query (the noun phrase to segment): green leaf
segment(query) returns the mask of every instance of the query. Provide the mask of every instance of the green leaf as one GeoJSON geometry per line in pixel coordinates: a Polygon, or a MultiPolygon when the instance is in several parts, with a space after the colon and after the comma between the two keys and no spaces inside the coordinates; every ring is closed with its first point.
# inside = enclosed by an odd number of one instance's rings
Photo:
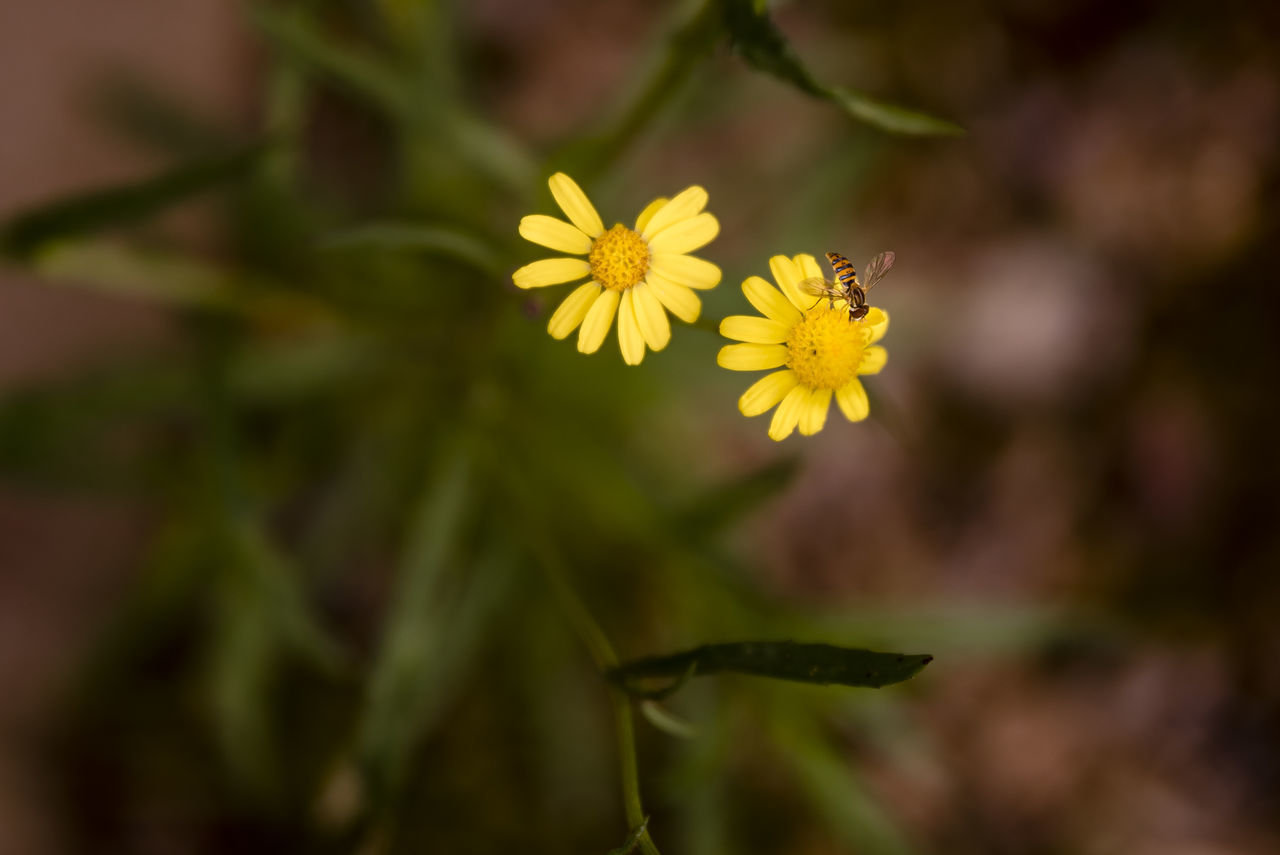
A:
{"type": "Polygon", "coordinates": [[[291,290],[276,281],[252,277],[241,271],[220,268],[180,254],[139,249],[104,240],[85,240],[55,244],[41,251],[29,260],[30,268],[42,276],[62,284],[126,298],[152,301],[177,307],[202,309],[246,315],[257,320],[285,326],[331,325],[337,321],[328,307],[308,294],[291,290]]]}
{"type": "Polygon", "coordinates": [[[252,16],[255,24],[274,45],[292,58],[323,74],[357,96],[364,98],[390,114],[405,117],[411,112],[413,102],[407,81],[396,69],[361,51],[345,46],[337,45],[303,18],[290,10],[276,4],[257,3],[252,6],[252,16]]]}
{"type": "Polygon", "coordinates": [[[322,239],[318,245],[321,249],[332,250],[371,248],[390,250],[418,251],[451,258],[465,263],[480,271],[499,276],[507,269],[501,260],[500,251],[477,237],[447,226],[405,223],[385,222],[367,224],[332,234],[322,239]]]}
{"type": "Polygon", "coordinates": [[[193,110],[189,99],[168,90],[163,80],[153,80],[127,71],[110,73],[93,91],[91,105],[97,119],[129,141],[140,144],[150,151],[186,158],[209,155],[232,148],[235,144],[225,129],[193,110]]]}
{"type": "MultiPolygon", "coordinates": [[[[265,4],[254,5],[254,22],[279,50],[305,71],[333,82],[394,120],[412,127],[412,133],[406,137],[406,151],[429,161],[445,173],[430,172],[431,187],[468,177],[458,169],[459,162],[467,164],[518,195],[530,185],[536,172],[532,159],[517,140],[496,127],[470,114],[447,88],[439,86],[437,62],[427,63],[434,73],[419,78],[360,47],[343,44],[300,15],[265,4]]],[[[465,200],[469,191],[455,191],[454,196],[465,200]]]]}
{"type": "Polygon", "coordinates": [[[964,133],[964,129],[952,122],[915,111],[878,101],[862,93],[840,87],[826,85],[815,79],[793,50],[782,33],[768,15],[766,5],[748,0],[720,0],[723,22],[733,48],[750,66],[779,79],[807,94],[833,102],[854,118],[893,133],[916,135],[951,135],[964,133]]]}
{"type": "Polygon", "coordinates": [[[691,677],[727,671],[801,682],[877,688],[907,680],[924,668],[934,658],[930,655],[886,653],[822,644],[785,642],[745,642],[705,645],[680,653],[631,661],[609,671],[607,677],[630,694],[641,697],[666,697],[691,677]],[[653,678],[672,678],[676,683],[648,690],[636,682],[653,678]]]}
{"type": "Polygon", "coordinates": [[[966,133],[964,128],[952,122],[916,111],[879,101],[859,92],[840,87],[831,87],[826,90],[829,98],[844,108],[850,114],[866,122],[891,132],[907,135],[958,135],[966,133]]]}
{"type": "Polygon", "coordinates": [[[497,545],[461,572],[463,527],[473,514],[475,505],[472,463],[457,449],[442,453],[410,521],[392,599],[357,730],[357,752],[377,798],[390,795],[402,784],[419,741],[443,708],[481,637],[494,605],[502,600],[505,581],[511,579],[509,555],[497,545]]]}
{"type": "Polygon", "coordinates": [[[71,196],[31,210],[11,220],[0,232],[0,247],[10,256],[24,258],[48,241],[143,219],[197,195],[249,175],[267,150],[264,145],[256,145],[230,153],[193,161],[150,178],[71,196]]]}
{"type": "Polygon", "coordinates": [[[847,850],[872,855],[910,855],[914,850],[894,821],[873,796],[871,790],[851,766],[850,759],[818,735],[817,728],[803,725],[793,720],[773,722],[772,735],[778,749],[777,756],[791,767],[802,790],[823,824],[847,850]]]}

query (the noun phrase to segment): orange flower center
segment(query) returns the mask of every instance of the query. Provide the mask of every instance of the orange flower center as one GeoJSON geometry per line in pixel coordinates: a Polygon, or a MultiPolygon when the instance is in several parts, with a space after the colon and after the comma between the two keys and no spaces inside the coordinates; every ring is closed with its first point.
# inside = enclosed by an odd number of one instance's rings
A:
{"type": "Polygon", "coordinates": [[[792,327],[786,343],[788,354],[787,366],[794,372],[802,385],[812,389],[840,389],[855,377],[870,336],[870,327],[858,321],[850,321],[846,307],[828,308],[825,303],[807,311],[802,319],[792,327]]]}
{"type": "Polygon", "coordinates": [[[649,247],[641,235],[617,223],[594,240],[589,255],[589,261],[592,279],[606,288],[620,292],[628,290],[642,281],[649,265],[650,256],[649,247]]]}

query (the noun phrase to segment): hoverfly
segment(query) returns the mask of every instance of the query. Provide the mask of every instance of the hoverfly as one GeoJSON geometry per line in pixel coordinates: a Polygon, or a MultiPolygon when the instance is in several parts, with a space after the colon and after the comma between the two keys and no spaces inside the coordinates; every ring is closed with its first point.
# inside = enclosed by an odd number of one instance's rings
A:
{"type": "Polygon", "coordinates": [[[845,256],[827,251],[826,256],[836,276],[836,282],[831,282],[819,277],[805,279],[799,283],[800,289],[806,294],[828,299],[832,309],[837,300],[844,300],[848,305],[850,321],[863,319],[869,311],[865,294],[886,275],[894,263],[896,256],[894,252],[881,252],[867,264],[865,284],[859,282],[854,267],[845,256]]]}

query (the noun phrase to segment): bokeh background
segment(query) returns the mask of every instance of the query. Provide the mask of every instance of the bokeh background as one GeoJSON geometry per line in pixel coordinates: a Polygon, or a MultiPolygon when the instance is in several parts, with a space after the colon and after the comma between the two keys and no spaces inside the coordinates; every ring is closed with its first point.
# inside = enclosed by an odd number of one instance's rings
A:
{"type": "Polygon", "coordinates": [[[774,9],[779,25],[816,76],[961,123],[964,137],[888,135],[749,67],[723,43],[687,64],[667,40],[700,5],[638,2],[314,2],[237,4],[208,0],[63,0],[0,6],[0,213],[9,222],[71,194],[130,185],[136,191],[9,231],[0,296],[0,852],[605,852],[626,838],[606,693],[536,566],[561,564],[625,658],[734,638],[793,638],[935,654],[913,682],[876,692],[721,678],[694,682],[666,705],[697,731],[684,740],[639,721],[638,754],[651,833],[665,853],[1266,853],[1280,851],[1280,574],[1276,247],[1280,245],[1280,22],[1275,4],[1240,2],[791,2],[774,9]],[[514,236],[523,213],[555,213],[544,180],[557,167],[573,173],[611,224],[694,182],[706,187],[723,232],[703,253],[726,271],[702,313],[713,320],[747,308],[737,285],[776,253],[897,251],[899,264],[873,297],[892,314],[889,367],[870,381],[872,420],[774,444],[734,404],[752,378],[715,368],[716,334],[677,325],[671,347],[629,370],[611,341],[589,359],[543,333],[550,297],[514,291],[509,272],[542,254],[514,236]],[[617,121],[655,73],[673,84],[632,129],[617,121]],[[206,172],[187,191],[136,183],[195,162],[206,172]]]}

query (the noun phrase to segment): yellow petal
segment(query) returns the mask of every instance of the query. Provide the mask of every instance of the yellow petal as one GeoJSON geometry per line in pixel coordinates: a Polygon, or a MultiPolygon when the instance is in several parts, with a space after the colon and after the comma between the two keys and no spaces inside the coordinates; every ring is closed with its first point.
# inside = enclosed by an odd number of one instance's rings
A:
{"type": "Polygon", "coordinates": [[[718,284],[721,277],[721,271],[717,266],[700,258],[681,254],[663,253],[654,253],[651,258],[650,269],[662,276],[674,282],[698,289],[709,289],[718,284]]]}
{"type": "Polygon", "coordinates": [[[796,266],[801,274],[801,278],[825,278],[824,273],[818,261],[813,255],[807,254],[798,254],[793,258],[793,262],[796,266]]]}
{"type": "Polygon", "coordinates": [[[592,239],[575,226],[553,217],[535,214],[526,216],[520,221],[519,234],[525,239],[560,252],[582,255],[586,254],[591,250],[592,239]]]}
{"type": "Polygon", "coordinates": [[[780,255],[776,255],[770,258],[770,267],[772,275],[789,302],[799,310],[803,312],[813,305],[815,299],[804,294],[799,290],[798,283],[804,278],[801,274],[800,270],[790,258],[780,255]]]}
{"type": "Polygon", "coordinates": [[[593,353],[598,350],[607,335],[619,303],[619,292],[603,288],[601,293],[591,306],[584,318],[579,333],[578,350],[583,353],[593,353]]]}
{"type": "Polygon", "coordinates": [[[646,284],[663,305],[678,318],[687,323],[692,323],[699,318],[701,306],[700,299],[693,290],[684,285],[677,284],[651,271],[646,275],[646,284]]]}
{"type": "Polygon", "coordinates": [[[642,232],[651,219],[657,211],[667,204],[668,199],[663,196],[651,202],[638,216],[635,225],[635,231],[642,232]]]}
{"type": "Polygon", "coordinates": [[[776,405],[798,382],[794,373],[788,369],[769,374],[754,383],[740,398],[738,404],[741,414],[749,417],[761,414],[776,405]]]}
{"type": "Polygon", "coordinates": [[[848,420],[855,422],[865,419],[869,412],[869,404],[865,390],[858,379],[854,378],[846,385],[837,391],[835,396],[838,405],[848,420]]]}
{"type": "Polygon", "coordinates": [[[697,215],[705,206],[708,198],[707,193],[702,187],[696,185],[685,189],[675,196],[651,217],[642,232],[643,238],[650,239],[669,226],[697,215]]]}
{"type": "Polygon", "coordinates": [[[785,345],[776,345],[749,343],[725,345],[718,353],[717,362],[720,366],[727,369],[744,371],[774,369],[785,365],[788,354],[785,345]]]}
{"type": "Polygon", "coordinates": [[[691,252],[704,246],[716,237],[719,231],[719,222],[712,214],[704,212],[668,227],[649,240],[651,252],[684,253],[691,252]]]}
{"type": "Polygon", "coordinates": [[[724,336],[739,341],[766,344],[781,344],[786,341],[790,330],[789,326],[767,318],[739,315],[726,317],[720,324],[719,331],[724,336]]]}
{"type": "Polygon", "coordinates": [[[798,322],[802,316],[799,310],[776,289],[762,278],[757,276],[751,276],[742,283],[743,293],[754,307],[767,317],[790,326],[798,322]]]}
{"type": "Polygon", "coordinates": [[[878,307],[871,307],[862,321],[863,325],[869,328],[870,334],[867,344],[873,344],[881,340],[887,331],[889,323],[889,315],[878,307]]]}
{"type": "Polygon", "coordinates": [[[809,391],[809,395],[803,404],[799,420],[799,429],[802,435],[809,436],[821,431],[825,423],[833,391],[829,389],[814,389],[809,391]]]}
{"type": "Polygon", "coordinates": [[[877,345],[868,347],[864,350],[857,369],[857,374],[862,375],[878,374],[887,362],[888,354],[885,348],[877,345]]]}
{"type": "Polygon", "coordinates": [[[634,290],[630,289],[622,294],[618,315],[618,339],[624,362],[629,365],[639,365],[643,359],[645,352],[645,343],[640,329],[637,322],[634,305],[634,290]]]}
{"type": "Polygon", "coordinates": [[[791,434],[798,422],[802,411],[809,397],[809,390],[802,386],[797,385],[788,392],[775,411],[768,432],[771,439],[781,441],[791,434]]]}
{"type": "Polygon", "coordinates": [[[563,173],[555,173],[549,180],[549,186],[556,202],[575,226],[591,238],[599,236],[604,230],[603,223],[589,199],[573,179],[563,173]]]}
{"type": "Polygon", "coordinates": [[[548,325],[548,332],[553,338],[564,339],[581,323],[602,289],[596,282],[588,282],[576,289],[563,301],[550,318],[548,325]]]}
{"type": "Polygon", "coordinates": [[[534,262],[520,268],[513,273],[513,281],[516,286],[523,289],[548,286],[576,280],[588,275],[590,267],[586,259],[572,258],[552,258],[534,262]]]}
{"type": "Polygon", "coordinates": [[[669,322],[661,303],[648,282],[643,282],[627,292],[633,295],[636,320],[646,343],[653,351],[660,351],[668,344],[671,334],[669,322]]]}

